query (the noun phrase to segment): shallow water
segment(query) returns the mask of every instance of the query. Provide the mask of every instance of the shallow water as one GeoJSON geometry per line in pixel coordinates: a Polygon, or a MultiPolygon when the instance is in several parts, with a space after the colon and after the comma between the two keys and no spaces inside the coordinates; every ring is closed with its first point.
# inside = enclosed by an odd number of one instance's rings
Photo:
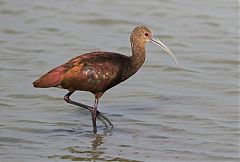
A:
{"type": "MultiPolygon", "coordinates": [[[[50,1],[12,0],[0,0],[0,91],[0,162],[53,161],[239,161],[239,66],[238,1],[216,0],[198,0],[167,1],[163,0],[137,1],[113,1],[103,0],[99,1],[73,0],[50,1]],[[57,89],[34,89],[31,82],[52,68],[65,62],[71,58],[79,54],[97,50],[113,51],[130,55],[129,35],[134,27],[141,24],[149,26],[159,39],[171,49],[179,61],[181,68],[177,69],[169,56],[165,55],[163,50],[151,44],[147,44],[147,59],[141,70],[130,79],[105,93],[100,102],[99,108],[114,124],[114,130],[106,133],[103,126],[98,121],[98,135],[93,135],[90,114],[83,110],[65,103],[63,97],[68,91],[57,89]]],[[[93,96],[85,92],[74,93],[73,99],[91,105],[93,101],[93,96]]]]}

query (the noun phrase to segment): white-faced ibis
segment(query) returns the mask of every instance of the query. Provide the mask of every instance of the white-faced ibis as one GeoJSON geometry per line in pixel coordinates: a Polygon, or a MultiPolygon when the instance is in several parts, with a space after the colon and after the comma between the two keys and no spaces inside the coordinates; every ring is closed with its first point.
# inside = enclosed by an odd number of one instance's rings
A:
{"type": "Polygon", "coordinates": [[[157,39],[147,27],[143,26],[139,26],[134,29],[130,37],[132,56],[127,56],[117,53],[100,51],[88,53],[78,56],[70,60],[66,63],[55,68],[44,75],[39,79],[33,82],[34,87],[44,88],[55,87],[66,89],[69,91],[64,97],[64,100],[68,103],[84,108],[90,111],[92,115],[93,130],[95,134],[97,132],[96,123],[96,118],[98,118],[107,128],[108,124],[112,127],[112,123],[102,113],[97,110],[99,98],[103,95],[104,92],[127,79],[137,72],[140,67],[141,67],[145,60],[145,44],[149,41],[163,48],[168,54],[172,56],[177,66],[177,61],[175,57],[172,53],[162,42],[157,39]],[[95,96],[95,101],[93,107],[89,106],[70,100],[70,97],[76,90],[92,92],[95,96]]]}

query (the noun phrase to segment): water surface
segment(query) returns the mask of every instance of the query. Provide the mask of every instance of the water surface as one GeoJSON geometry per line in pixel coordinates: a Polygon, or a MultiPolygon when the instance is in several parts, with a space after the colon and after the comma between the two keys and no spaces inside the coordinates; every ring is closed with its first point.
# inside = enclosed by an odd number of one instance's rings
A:
{"type": "MultiPolygon", "coordinates": [[[[238,2],[233,0],[229,1],[223,0],[181,0],[120,1],[54,0],[50,1],[12,0],[0,0],[0,91],[0,162],[23,161],[122,161],[239,161],[239,63],[238,2]],[[65,103],[63,97],[68,91],[57,89],[34,89],[31,82],[49,70],[80,54],[97,50],[113,51],[130,55],[130,47],[129,36],[133,28],[139,25],[147,25],[154,32],[156,36],[170,48],[177,57],[181,67],[177,70],[172,59],[165,54],[163,50],[156,46],[148,44],[146,61],[141,69],[130,79],[105,93],[100,102],[99,110],[105,113],[115,126],[112,132],[105,133],[104,127],[98,122],[98,135],[93,135],[90,114],[83,110],[65,103]]],[[[85,92],[78,92],[73,95],[73,99],[91,105],[93,104],[93,95],[85,92]]]]}

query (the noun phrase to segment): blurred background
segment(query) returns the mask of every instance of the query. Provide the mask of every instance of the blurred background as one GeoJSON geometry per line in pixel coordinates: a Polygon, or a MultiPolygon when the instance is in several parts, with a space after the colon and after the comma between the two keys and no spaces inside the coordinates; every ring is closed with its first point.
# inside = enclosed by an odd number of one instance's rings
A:
{"type": "MultiPolygon", "coordinates": [[[[0,0],[0,146],[0,162],[16,161],[20,162],[53,161],[183,161],[239,161],[239,25],[239,6],[237,0],[147,0],[130,1],[90,0],[43,0],[39,1],[31,0],[0,0]],[[114,131],[106,132],[103,126],[98,121],[98,135],[93,135],[91,117],[89,112],[65,103],[63,97],[68,91],[57,89],[36,89],[32,87],[32,82],[48,71],[57,66],[80,54],[98,50],[112,51],[131,56],[129,37],[133,28],[140,25],[147,25],[159,39],[172,50],[177,58],[181,68],[177,70],[172,59],[160,48],[151,44],[147,44],[147,58],[142,68],[130,79],[106,92],[100,101],[99,108],[114,123],[114,131]]],[[[94,97],[91,93],[79,92],[73,95],[74,100],[92,105],[94,97]]]]}

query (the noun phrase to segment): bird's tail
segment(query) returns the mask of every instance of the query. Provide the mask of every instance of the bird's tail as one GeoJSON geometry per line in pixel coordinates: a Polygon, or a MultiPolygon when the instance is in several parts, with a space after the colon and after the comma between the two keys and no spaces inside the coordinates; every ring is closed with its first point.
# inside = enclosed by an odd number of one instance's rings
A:
{"type": "Polygon", "coordinates": [[[54,69],[41,77],[37,80],[33,82],[33,86],[39,88],[43,88],[56,87],[60,85],[62,80],[61,76],[62,74],[60,69],[56,68],[57,69],[54,69]]]}

